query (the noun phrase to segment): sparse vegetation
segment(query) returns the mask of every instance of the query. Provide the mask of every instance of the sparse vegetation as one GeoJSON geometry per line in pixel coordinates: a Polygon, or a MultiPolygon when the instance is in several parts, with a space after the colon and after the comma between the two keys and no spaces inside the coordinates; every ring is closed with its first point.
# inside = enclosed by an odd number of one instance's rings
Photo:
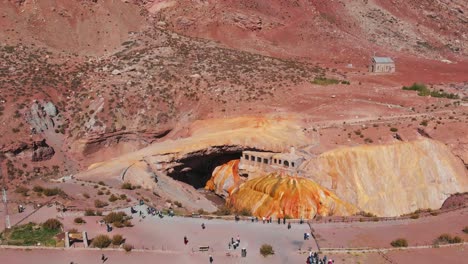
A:
{"type": "Polygon", "coordinates": [[[215,213],[216,215],[221,216],[231,215],[232,214],[231,212],[231,208],[227,206],[224,205],[220,207],[215,213]]]}
{"type": "Polygon", "coordinates": [[[74,223],[79,224],[83,224],[87,222],[83,219],[84,218],[79,217],[78,217],[74,219],[74,223]]]}
{"type": "Polygon", "coordinates": [[[463,241],[463,239],[458,236],[456,236],[452,237],[451,235],[447,234],[443,234],[441,235],[433,241],[434,246],[435,245],[447,244],[451,244],[462,243],[463,241]]]}
{"type": "Polygon", "coordinates": [[[133,245],[125,243],[123,246],[123,248],[126,252],[130,252],[133,248],[133,245]]]}
{"type": "Polygon", "coordinates": [[[137,188],[130,183],[128,182],[126,182],[122,184],[121,189],[133,190],[137,188]]]}
{"type": "Polygon", "coordinates": [[[32,222],[27,224],[18,226],[12,228],[12,230],[4,234],[5,238],[6,244],[10,245],[25,246],[31,246],[39,244],[43,246],[56,246],[56,241],[54,237],[60,232],[61,232],[60,227],[51,229],[48,224],[38,225],[32,222]]]}
{"type": "Polygon", "coordinates": [[[95,210],[90,209],[86,209],[84,215],[87,216],[95,216],[96,215],[94,211],[95,210]]]}
{"type": "Polygon", "coordinates": [[[402,90],[408,90],[417,91],[419,96],[428,96],[440,98],[457,99],[459,99],[459,96],[455,94],[451,93],[447,93],[442,90],[436,91],[438,90],[430,90],[425,84],[419,83],[414,83],[414,84],[408,87],[407,86],[403,86],[402,90]]]}
{"type": "Polygon", "coordinates": [[[62,227],[62,223],[58,220],[54,218],[49,218],[51,219],[46,220],[42,225],[43,228],[51,230],[57,230],[61,228],[62,227]]]}
{"type": "Polygon", "coordinates": [[[127,214],[123,212],[110,212],[109,214],[103,217],[103,220],[107,223],[111,223],[114,227],[119,228],[121,228],[125,226],[129,227],[133,225],[131,223],[130,221],[131,217],[127,216],[127,214]]]}
{"type": "Polygon", "coordinates": [[[260,248],[260,254],[265,257],[270,256],[268,255],[273,255],[274,253],[273,247],[271,245],[267,244],[263,244],[260,248]]]}
{"type": "Polygon", "coordinates": [[[95,200],[94,203],[95,207],[98,208],[102,208],[108,206],[108,203],[100,200],[95,200]]]}
{"type": "Polygon", "coordinates": [[[391,246],[396,247],[408,247],[408,243],[406,239],[400,238],[398,239],[397,239],[391,242],[391,246]]]}
{"type": "Polygon", "coordinates": [[[122,244],[124,241],[124,240],[123,236],[119,234],[115,234],[114,236],[113,234],[112,240],[112,244],[117,246],[122,244]]]}
{"type": "Polygon", "coordinates": [[[101,235],[96,236],[92,241],[92,244],[90,244],[94,247],[101,248],[108,248],[111,243],[112,242],[110,238],[106,235],[101,234],[101,235]]]}
{"type": "Polygon", "coordinates": [[[312,80],[312,84],[320,85],[324,86],[329,85],[339,84],[340,82],[339,80],[331,78],[321,77],[315,77],[313,81],[312,80]]]}
{"type": "Polygon", "coordinates": [[[466,226],[463,230],[464,233],[467,234],[468,234],[468,226],[466,226]]]}

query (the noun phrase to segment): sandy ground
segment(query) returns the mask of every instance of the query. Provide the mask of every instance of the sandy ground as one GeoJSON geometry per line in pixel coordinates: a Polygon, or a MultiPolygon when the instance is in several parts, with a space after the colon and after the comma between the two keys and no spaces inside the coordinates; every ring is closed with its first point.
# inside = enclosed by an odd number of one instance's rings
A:
{"type": "Polygon", "coordinates": [[[381,222],[366,222],[313,224],[314,233],[318,236],[320,248],[339,248],[343,247],[350,248],[366,247],[379,248],[384,248],[391,247],[390,242],[399,238],[404,238],[408,240],[409,246],[431,245],[434,239],[445,233],[455,236],[459,236],[465,240],[468,240],[468,235],[462,232],[463,228],[468,224],[468,208],[463,209],[435,216],[430,216],[415,220],[411,219],[381,222]]]}
{"type": "MultiPolygon", "coordinates": [[[[215,258],[214,263],[304,263],[309,250],[315,251],[317,248],[313,240],[303,241],[303,233],[310,231],[308,224],[293,224],[291,229],[287,230],[287,225],[274,223],[267,224],[244,221],[237,222],[215,219],[211,220],[196,218],[168,217],[161,218],[152,216],[142,218],[135,214],[132,222],[134,226],[130,228],[115,229],[107,235],[122,234],[128,243],[134,246],[135,250],[129,253],[117,250],[84,249],[82,244],[78,243],[69,249],[0,249],[0,263],[93,263],[102,263],[100,259],[103,253],[109,258],[105,263],[150,263],[157,261],[176,263],[208,263],[209,254],[215,258]],[[248,253],[247,258],[241,258],[240,249],[234,250],[228,248],[229,240],[238,236],[242,242],[240,248],[246,248],[248,253]],[[265,259],[257,252],[263,243],[272,244],[276,254],[265,259]],[[199,246],[210,246],[209,252],[198,252],[199,246]],[[189,239],[188,245],[184,245],[183,240],[184,235],[189,239]],[[205,231],[200,227],[203,222],[206,226],[205,231]]],[[[398,237],[404,237],[408,239],[410,246],[423,245],[430,245],[432,240],[442,233],[459,235],[468,241],[468,236],[460,231],[467,223],[468,208],[440,215],[413,220],[401,220],[388,222],[354,223],[330,223],[313,225],[314,233],[319,237],[318,241],[321,248],[333,247],[338,248],[342,247],[351,248],[356,247],[389,248],[389,241],[398,237]]],[[[384,256],[395,263],[438,263],[442,262],[459,263],[462,258],[467,256],[468,245],[443,248],[432,248],[388,251],[384,253],[372,252],[368,253],[356,252],[349,252],[326,254],[337,263],[389,263],[384,256]]],[[[61,214],[53,207],[44,207],[25,219],[23,223],[31,221],[40,222],[52,217],[63,217],[64,230],[75,228],[81,231],[86,230],[90,238],[106,233],[105,226],[99,224],[100,217],[83,217],[87,223],[82,225],[73,224],[73,219],[83,214],[79,212],[68,212],[61,214]]],[[[28,207],[26,213],[11,215],[12,223],[15,223],[26,216],[33,209],[28,207]]],[[[144,206],[134,208],[146,210],[144,206]]],[[[124,210],[130,215],[129,209],[124,210]]]]}

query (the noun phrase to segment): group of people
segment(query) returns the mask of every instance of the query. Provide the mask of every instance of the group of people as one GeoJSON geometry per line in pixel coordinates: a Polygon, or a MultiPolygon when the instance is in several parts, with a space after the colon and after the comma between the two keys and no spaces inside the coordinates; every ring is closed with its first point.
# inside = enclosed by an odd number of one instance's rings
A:
{"type": "Polygon", "coordinates": [[[239,234],[236,239],[237,240],[234,240],[233,236],[228,244],[228,248],[231,249],[231,246],[234,250],[236,249],[238,249],[236,248],[240,246],[240,239],[239,234]]]}
{"type": "MultiPolygon", "coordinates": [[[[161,218],[164,218],[163,211],[159,210],[157,210],[153,207],[149,207],[149,205],[146,209],[147,215],[158,216],[161,218]]],[[[139,213],[139,216],[144,219],[146,217],[142,211],[137,210],[132,207],[130,207],[131,214],[134,214],[139,213]]],[[[167,214],[170,217],[176,216],[175,215],[173,210],[169,210],[167,214]]]]}
{"type": "Polygon", "coordinates": [[[328,257],[326,256],[324,256],[323,259],[320,258],[317,252],[313,253],[310,250],[308,258],[307,259],[306,263],[309,264],[334,264],[334,260],[326,258],[328,257]]]}

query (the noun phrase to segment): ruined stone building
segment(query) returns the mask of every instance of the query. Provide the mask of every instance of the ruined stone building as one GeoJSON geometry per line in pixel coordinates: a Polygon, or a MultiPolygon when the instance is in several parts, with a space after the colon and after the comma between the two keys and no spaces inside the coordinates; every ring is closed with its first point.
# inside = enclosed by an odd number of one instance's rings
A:
{"type": "Polygon", "coordinates": [[[377,57],[373,56],[372,59],[371,64],[369,68],[370,72],[379,73],[391,73],[395,72],[395,63],[391,58],[387,57],[377,57]]]}
{"type": "Polygon", "coordinates": [[[255,177],[255,174],[259,173],[280,172],[286,172],[291,175],[298,174],[299,170],[299,166],[303,163],[305,159],[303,156],[296,154],[294,148],[292,148],[290,153],[263,152],[253,151],[244,151],[242,154],[239,165],[239,173],[250,178],[255,177]]]}

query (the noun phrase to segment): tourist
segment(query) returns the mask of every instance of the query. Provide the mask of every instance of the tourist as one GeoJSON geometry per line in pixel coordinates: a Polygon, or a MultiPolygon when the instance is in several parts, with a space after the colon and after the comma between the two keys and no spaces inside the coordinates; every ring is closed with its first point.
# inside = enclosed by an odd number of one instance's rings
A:
{"type": "Polygon", "coordinates": [[[290,229],[291,229],[291,225],[289,221],[288,224],[287,228],[290,229]]]}
{"type": "Polygon", "coordinates": [[[231,248],[231,242],[229,242],[228,245],[229,251],[231,248]]]}
{"type": "Polygon", "coordinates": [[[265,224],[265,217],[262,217],[263,224],[265,224]]]}
{"type": "Polygon", "coordinates": [[[201,224],[202,229],[205,229],[206,228],[204,223],[201,224]]]}
{"type": "Polygon", "coordinates": [[[286,218],[284,216],[283,220],[283,224],[286,224],[286,218]]]}
{"type": "Polygon", "coordinates": [[[186,236],[184,236],[184,244],[187,245],[188,244],[188,240],[186,236]]]}
{"type": "Polygon", "coordinates": [[[240,241],[240,238],[238,234],[237,238],[237,242],[239,245],[240,241]]]}
{"type": "Polygon", "coordinates": [[[211,254],[209,257],[210,264],[211,263],[213,263],[213,258],[211,254]]]}
{"type": "Polygon", "coordinates": [[[277,221],[279,225],[281,223],[281,219],[278,217],[277,221]]]}

